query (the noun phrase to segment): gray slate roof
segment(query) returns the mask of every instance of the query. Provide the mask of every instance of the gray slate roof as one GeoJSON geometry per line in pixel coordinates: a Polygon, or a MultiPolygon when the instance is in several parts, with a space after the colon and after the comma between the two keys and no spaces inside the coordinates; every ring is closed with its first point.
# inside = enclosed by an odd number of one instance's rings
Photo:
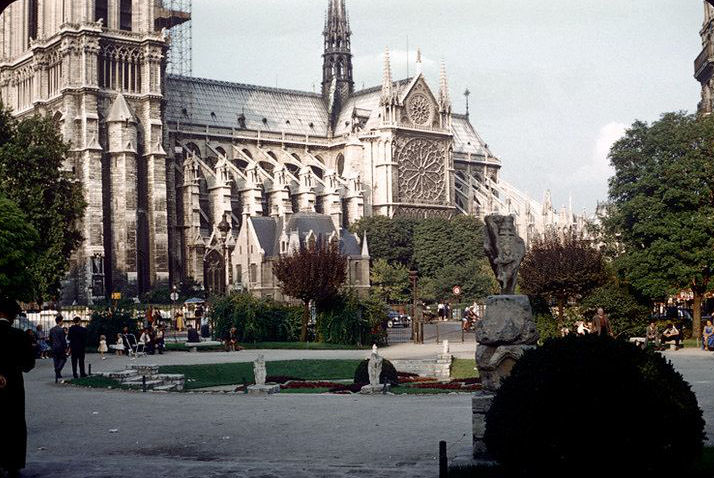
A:
{"type": "Polygon", "coordinates": [[[167,121],[213,126],[225,128],[239,128],[239,115],[245,115],[245,129],[326,137],[328,126],[328,113],[321,95],[314,93],[241,84],[198,78],[167,75],[165,91],[167,121]],[[182,112],[186,109],[188,116],[182,112]]]}
{"type": "MultiPolygon", "coordinates": [[[[294,231],[298,232],[301,244],[305,243],[307,236],[311,231],[318,236],[326,240],[336,230],[330,216],[323,214],[307,212],[300,212],[291,215],[285,229],[288,234],[294,231]]],[[[257,236],[260,246],[265,252],[266,257],[273,257],[278,255],[280,250],[280,236],[285,222],[282,218],[264,217],[249,217],[257,236]]],[[[342,254],[348,256],[361,256],[361,243],[356,236],[343,228],[341,234],[340,249],[342,254]]]]}

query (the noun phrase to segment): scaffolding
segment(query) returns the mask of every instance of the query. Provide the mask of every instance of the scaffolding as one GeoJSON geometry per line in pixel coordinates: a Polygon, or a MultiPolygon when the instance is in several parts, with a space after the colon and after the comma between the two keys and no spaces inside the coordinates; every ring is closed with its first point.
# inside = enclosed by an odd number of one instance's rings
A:
{"type": "Polygon", "coordinates": [[[176,75],[187,76],[192,76],[192,24],[191,20],[192,0],[156,0],[156,6],[155,25],[157,30],[167,29],[169,34],[169,46],[167,62],[167,73],[176,75]]]}

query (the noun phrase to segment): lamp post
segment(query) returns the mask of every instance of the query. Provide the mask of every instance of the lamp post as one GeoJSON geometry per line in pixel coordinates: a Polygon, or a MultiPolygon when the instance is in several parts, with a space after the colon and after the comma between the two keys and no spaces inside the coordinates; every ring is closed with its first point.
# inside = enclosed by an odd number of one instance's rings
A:
{"type": "Polygon", "coordinates": [[[231,227],[227,220],[227,214],[224,213],[221,222],[216,226],[221,236],[222,242],[222,258],[224,262],[223,267],[223,284],[221,292],[224,292],[227,286],[227,279],[228,275],[226,270],[228,263],[226,255],[227,251],[227,240],[231,227]]]}
{"type": "Polygon", "coordinates": [[[412,287],[413,301],[412,305],[413,309],[412,314],[412,340],[416,343],[421,343],[422,338],[420,333],[421,329],[421,324],[420,315],[417,309],[418,295],[417,291],[418,277],[418,273],[416,270],[412,270],[409,272],[409,276],[412,287]]]}

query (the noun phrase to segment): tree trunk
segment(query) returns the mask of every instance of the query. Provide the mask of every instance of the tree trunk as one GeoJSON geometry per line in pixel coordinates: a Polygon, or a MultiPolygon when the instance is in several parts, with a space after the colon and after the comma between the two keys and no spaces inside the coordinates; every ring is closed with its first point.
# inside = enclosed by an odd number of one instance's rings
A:
{"type": "Polygon", "coordinates": [[[310,310],[309,301],[304,301],[304,307],[302,320],[300,340],[302,342],[307,342],[307,328],[309,320],[310,314],[310,310]]]}
{"type": "Polygon", "coordinates": [[[703,296],[701,292],[694,291],[693,318],[693,324],[692,337],[697,340],[700,340],[702,336],[701,317],[701,308],[703,296]]]}

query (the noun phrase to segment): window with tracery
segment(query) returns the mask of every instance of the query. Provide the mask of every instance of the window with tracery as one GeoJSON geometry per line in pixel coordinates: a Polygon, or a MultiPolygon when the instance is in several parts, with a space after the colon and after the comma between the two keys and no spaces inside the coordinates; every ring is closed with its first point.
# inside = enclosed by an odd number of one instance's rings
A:
{"type": "Polygon", "coordinates": [[[131,31],[132,29],[132,0],[120,0],[120,30],[131,31]]]}
{"type": "Polygon", "coordinates": [[[136,49],[119,46],[110,45],[101,50],[98,65],[98,79],[100,87],[113,90],[134,93],[140,93],[142,82],[142,54],[136,49]]]}

